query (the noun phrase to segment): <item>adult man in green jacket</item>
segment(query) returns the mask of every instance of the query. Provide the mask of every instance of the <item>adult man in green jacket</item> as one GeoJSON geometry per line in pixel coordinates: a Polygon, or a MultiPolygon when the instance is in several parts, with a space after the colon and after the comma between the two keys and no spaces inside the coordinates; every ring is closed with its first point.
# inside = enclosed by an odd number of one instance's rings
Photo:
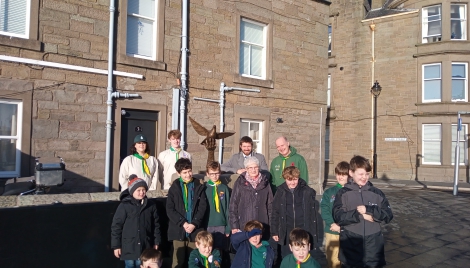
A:
{"type": "Polygon", "coordinates": [[[297,154],[297,150],[290,145],[286,137],[282,136],[276,140],[276,146],[279,153],[279,156],[278,156],[272,160],[270,168],[271,178],[271,184],[277,188],[280,184],[284,183],[284,179],[282,177],[282,172],[284,168],[289,166],[293,166],[297,167],[300,171],[300,178],[305,180],[308,185],[308,171],[306,162],[303,156],[297,154]]]}

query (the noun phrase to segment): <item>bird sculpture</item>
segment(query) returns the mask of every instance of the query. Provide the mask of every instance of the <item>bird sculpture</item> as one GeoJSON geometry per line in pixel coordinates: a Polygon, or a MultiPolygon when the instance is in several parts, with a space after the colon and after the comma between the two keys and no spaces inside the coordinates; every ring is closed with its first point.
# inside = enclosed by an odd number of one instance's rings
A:
{"type": "Polygon", "coordinates": [[[219,134],[216,130],[216,125],[213,125],[212,129],[209,130],[204,127],[194,120],[193,118],[189,117],[189,119],[193,127],[198,134],[206,137],[201,143],[208,151],[208,156],[207,163],[214,161],[214,153],[216,148],[216,144],[215,140],[222,139],[226,138],[235,134],[234,132],[219,132],[219,134]]]}

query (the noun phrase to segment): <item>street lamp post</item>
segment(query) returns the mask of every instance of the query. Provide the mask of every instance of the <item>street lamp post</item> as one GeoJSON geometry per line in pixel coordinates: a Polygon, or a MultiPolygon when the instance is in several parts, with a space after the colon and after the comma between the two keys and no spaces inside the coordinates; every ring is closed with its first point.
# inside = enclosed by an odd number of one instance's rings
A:
{"type": "Polygon", "coordinates": [[[373,125],[374,123],[373,130],[373,178],[377,180],[377,155],[376,151],[377,137],[377,99],[380,94],[382,89],[377,80],[376,81],[369,91],[373,94],[374,98],[374,116],[373,125]]]}

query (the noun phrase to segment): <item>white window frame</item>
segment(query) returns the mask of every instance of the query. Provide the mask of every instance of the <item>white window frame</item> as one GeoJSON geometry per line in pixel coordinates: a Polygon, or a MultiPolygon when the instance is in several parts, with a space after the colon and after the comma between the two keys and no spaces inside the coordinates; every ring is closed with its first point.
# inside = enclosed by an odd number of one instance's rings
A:
{"type": "Polygon", "coordinates": [[[465,77],[463,78],[457,77],[453,77],[451,73],[451,79],[454,80],[464,80],[464,95],[465,95],[464,99],[453,99],[452,96],[452,85],[451,88],[451,98],[453,102],[467,102],[468,100],[468,63],[464,62],[452,62],[452,68],[454,64],[455,65],[464,65],[465,67],[465,77]]]}
{"type": "Polygon", "coordinates": [[[440,63],[434,63],[430,64],[423,64],[422,67],[422,101],[423,103],[432,102],[441,102],[442,96],[442,64],[440,63]],[[425,81],[430,81],[432,80],[439,80],[440,82],[440,98],[438,99],[425,99],[425,81]],[[434,65],[438,65],[440,70],[440,74],[439,78],[437,78],[425,79],[425,67],[429,66],[433,66],[434,65]]]}
{"type": "MultiPolygon", "coordinates": [[[[241,27],[240,30],[240,37],[239,35],[240,43],[240,51],[238,51],[239,55],[239,60],[240,62],[241,58],[240,56],[243,49],[243,44],[248,44],[249,46],[253,46],[262,47],[262,64],[261,62],[262,67],[261,76],[258,76],[244,73],[242,69],[242,66],[239,66],[239,71],[240,75],[244,77],[248,77],[257,79],[261,79],[265,80],[266,78],[266,74],[267,66],[266,68],[267,61],[266,57],[267,51],[267,29],[268,25],[251,20],[245,18],[241,18],[241,22],[246,22],[249,23],[257,25],[263,27],[263,43],[262,45],[250,43],[244,40],[242,40],[241,33],[241,27]]],[[[251,62],[251,56],[250,54],[250,58],[249,62],[251,62]]],[[[240,23],[240,28],[241,26],[242,23],[240,23]]]]}
{"type": "MultiPolygon", "coordinates": [[[[460,139],[459,144],[463,143],[463,149],[461,144],[460,148],[461,154],[463,150],[464,157],[463,162],[461,158],[460,161],[459,165],[463,166],[468,164],[468,149],[467,151],[468,145],[467,135],[468,133],[468,124],[462,124],[462,129],[460,133],[460,139]]],[[[456,135],[452,135],[451,152],[451,161],[452,165],[455,165],[455,149],[456,135]]],[[[457,124],[452,124],[452,128],[451,135],[453,131],[455,127],[456,132],[457,130],[457,124]]]]}
{"type": "MultiPolygon", "coordinates": [[[[158,18],[158,1],[161,1],[159,0],[155,0],[154,3],[154,11],[155,17],[151,18],[134,13],[130,13],[129,10],[129,6],[127,8],[128,12],[127,13],[127,18],[132,17],[153,21],[152,26],[152,31],[153,35],[152,42],[152,46],[151,50],[153,55],[149,57],[141,55],[130,53],[127,51],[129,50],[127,40],[128,35],[129,31],[129,27],[127,25],[126,28],[126,55],[133,57],[138,58],[146,59],[155,61],[156,59],[157,41],[157,30],[158,24],[157,26],[158,18]]],[[[128,0],[127,5],[128,5],[131,0],[128,0]]]]}
{"type": "Polygon", "coordinates": [[[467,6],[466,4],[456,3],[451,3],[451,7],[454,6],[462,6],[463,8],[463,18],[451,18],[451,40],[467,40],[467,6]],[[452,38],[452,21],[460,21],[460,23],[463,29],[462,30],[462,39],[452,38]]]}
{"type": "MultiPolygon", "coordinates": [[[[31,0],[24,0],[26,1],[26,5],[25,28],[25,34],[19,34],[7,32],[0,30],[0,35],[10,36],[12,37],[16,37],[24,39],[29,39],[30,26],[31,8],[31,0]]],[[[0,9],[3,8],[1,4],[2,4],[2,1],[0,1],[0,9]]]]}
{"type": "Polygon", "coordinates": [[[327,108],[330,108],[331,106],[331,76],[329,73],[328,78],[327,87],[328,85],[327,92],[327,108]]]}
{"type": "Polygon", "coordinates": [[[422,142],[422,146],[421,151],[423,156],[422,161],[423,164],[436,165],[441,165],[442,159],[442,125],[440,124],[422,124],[422,136],[421,138],[422,142]],[[425,150],[425,144],[431,142],[439,142],[439,157],[440,161],[436,162],[428,161],[428,158],[426,157],[425,150]],[[439,127],[439,139],[425,139],[425,132],[426,126],[434,126],[439,127]]]}
{"type": "Polygon", "coordinates": [[[16,135],[4,136],[0,135],[0,139],[3,140],[7,139],[8,140],[16,140],[16,152],[15,167],[15,171],[0,171],[0,177],[6,178],[11,177],[20,177],[21,161],[21,149],[22,139],[21,132],[22,134],[23,104],[21,101],[15,100],[0,99],[0,103],[4,103],[17,105],[16,131],[16,135]]]}
{"type": "Polygon", "coordinates": [[[332,51],[332,26],[330,23],[328,26],[328,53],[329,57],[330,56],[332,51]]]}
{"type": "Polygon", "coordinates": [[[436,40],[431,41],[434,42],[441,41],[442,37],[442,6],[440,3],[439,5],[428,6],[422,8],[422,43],[429,43],[428,38],[432,38],[436,40]],[[429,22],[433,22],[436,21],[440,21],[440,35],[429,35],[428,33],[429,29],[428,24],[429,22]],[[439,7],[440,15],[439,13],[440,17],[439,19],[434,19],[430,21],[428,21],[428,9],[431,8],[437,7],[438,6],[439,7]]]}
{"type": "MultiPolygon", "coordinates": [[[[244,118],[240,119],[240,128],[242,123],[248,123],[248,132],[250,129],[251,124],[256,123],[254,124],[259,124],[259,139],[255,139],[248,133],[247,137],[248,135],[251,139],[252,138],[254,144],[256,144],[256,152],[260,154],[262,154],[263,144],[263,126],[264,122],[261,120],[247,119],[244,118]]],[[[241,136],[245,136],[245,134],[240,132],[241,136]]]]}

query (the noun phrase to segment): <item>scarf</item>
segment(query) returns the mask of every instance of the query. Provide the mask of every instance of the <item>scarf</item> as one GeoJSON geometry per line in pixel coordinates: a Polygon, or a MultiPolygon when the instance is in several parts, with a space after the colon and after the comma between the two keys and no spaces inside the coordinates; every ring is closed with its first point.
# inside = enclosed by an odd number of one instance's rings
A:
{"type": "Polygon", "coordinates": [[[199,254],[203,261],[204,266],[205,268],[209,268],[209,265],[208,258],[201,254],[199,254]]]}
{"type": "Polygon", "coordinates": [[[217,186],[221,184],[221,181],[219,180],[215,182],[214,182],[211,180],[209,180],[208,183],[211,186],[213,186],[213,195],[215,207],[217,212],[220,213],[220,203],[218,195],[217,186]]]}
{"type": "Polygon", "coordinates": [[[182,149],[180,147],[179,149],[175,149],[172,147],[170,147],[170,150],[176,152],[176,162],[179,158],[179,154],[182,149]]]}
{"type": "Polygon", "coordinates": [[[139,155],[141,154],[136,153],[132,155],[141,160],[142,160],[142,170],[143,174],[151,175],[150,174],[149,168],[146,162],[146,158],[147,160],[149,157],[148,153],[143,156],[139,155]]]}
{"type": "Polygon", "coordinates": [[[295,259],[295,256],[294,258],[296,261],[296,268],[300,268],[300,264],[303,263],[304,263],[310,258],[310,254],[308,254],[306,258],[305,257],[304,261],[302,261],[295,259]]]}
{"type": "Polygon", "coordinates": [[[255,190],[257,186],[260,182],[261,180],[261,176],[260,172],[256,178],[251,178],[248,174],[247,172],[245,177],[247,181],[247,183],[248,181],[255,190]]]}
{"type": "Polygon", "coordinates": [[[191,177],[191,180],[187,182],[183,182],[185,181],[180,177],[179,176],[179,181],[182,182],[183,186],[184,186],[183,193],[183,199],[186,213],[187,211],[188,213],[188,191],[187,184],[192,182],[193,179],[191,177]]]}

